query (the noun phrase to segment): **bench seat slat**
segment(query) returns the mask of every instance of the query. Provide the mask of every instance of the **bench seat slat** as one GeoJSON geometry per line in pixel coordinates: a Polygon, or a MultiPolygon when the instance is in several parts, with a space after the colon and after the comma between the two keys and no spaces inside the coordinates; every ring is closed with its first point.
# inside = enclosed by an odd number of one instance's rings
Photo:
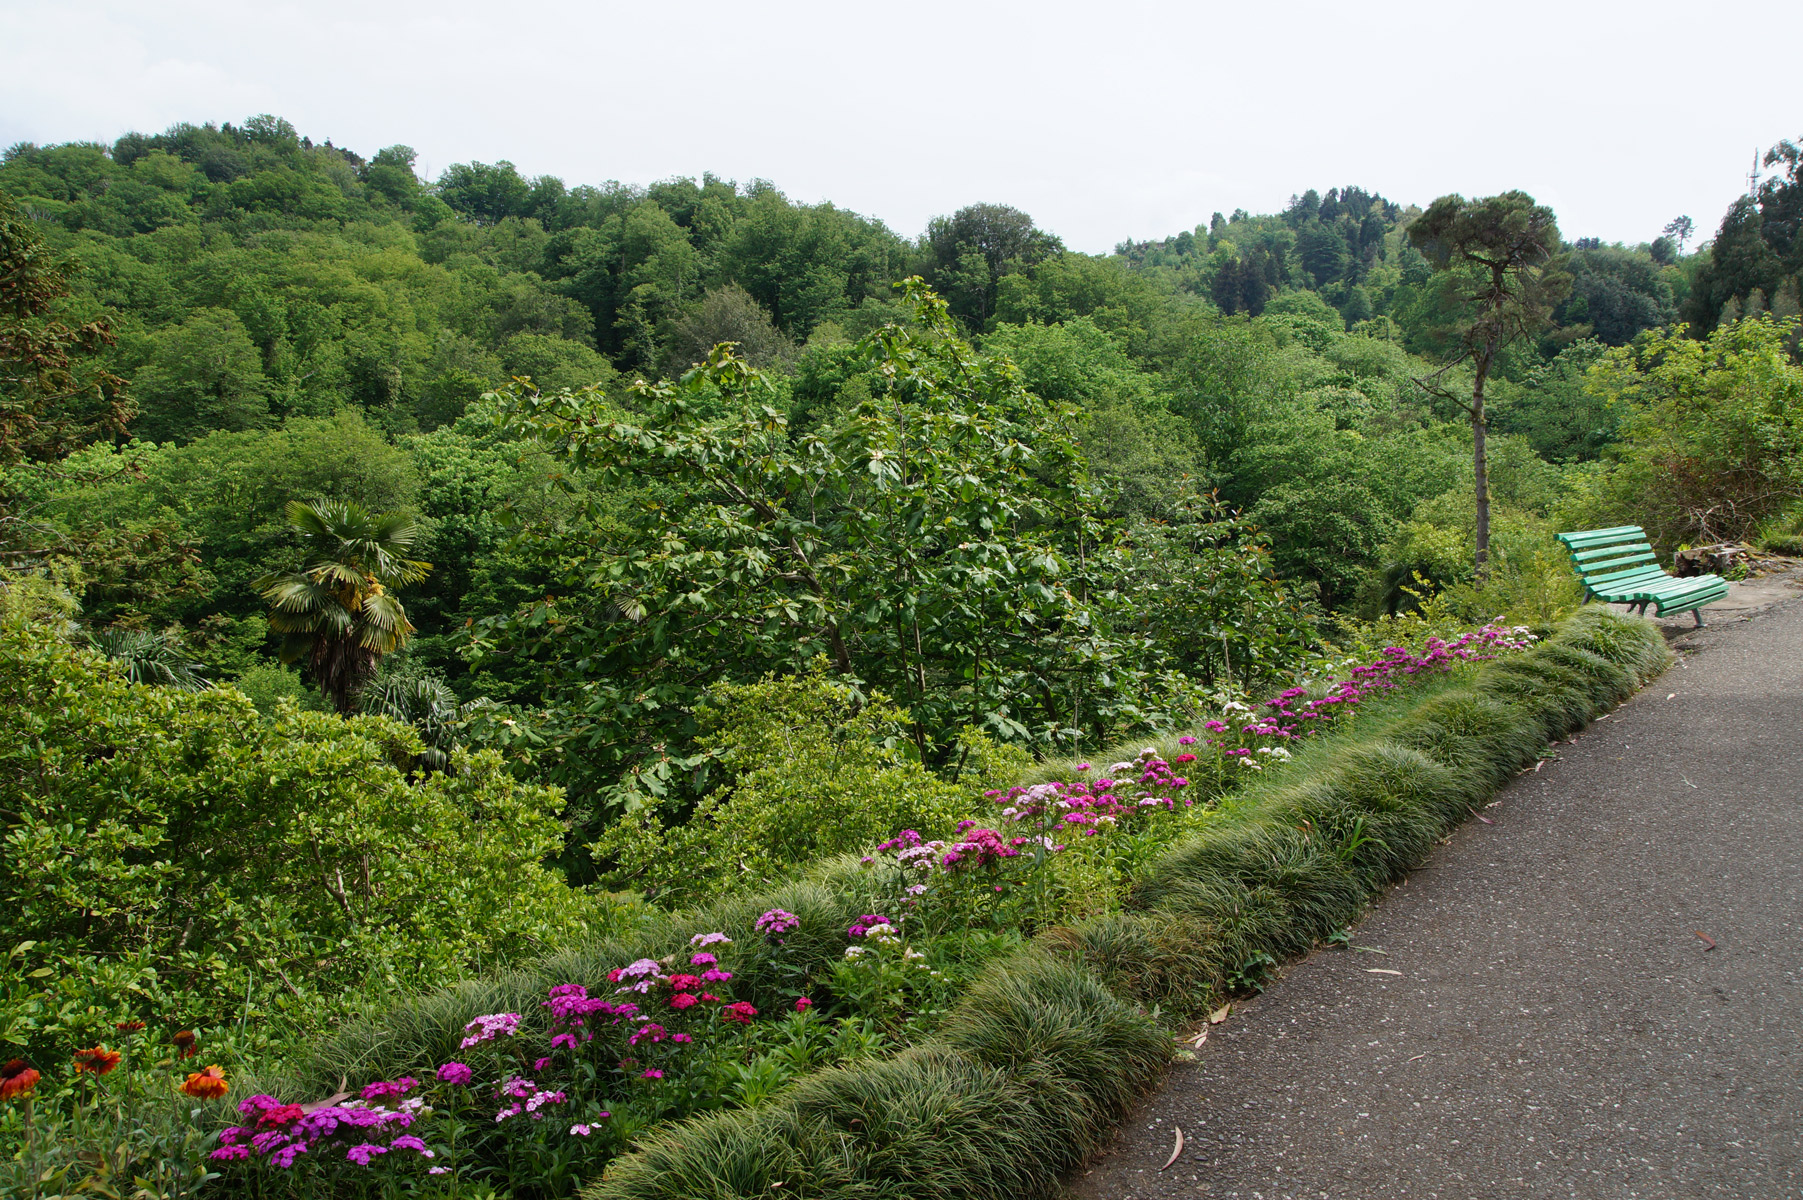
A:
{"type": "Polygon", "coordinates": [[[1661,579],[1665,577],[1657,568],[1637,568],[1632,570],[1606,574],[1581,576],[1582,581],[1593,590],[1608,589],[1617,589],[1644,581],[1661,579]]]}

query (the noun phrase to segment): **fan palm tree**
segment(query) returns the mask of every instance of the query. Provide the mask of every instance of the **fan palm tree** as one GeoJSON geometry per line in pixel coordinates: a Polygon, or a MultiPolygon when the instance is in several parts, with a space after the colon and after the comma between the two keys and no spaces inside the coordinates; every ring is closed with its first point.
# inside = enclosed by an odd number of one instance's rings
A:
{"type": "Polygon", "coordinates": [[[459,724],[479,710],[493,706],[493,702],[484,697],[460,704],[451,689],[440,680],[427,677],[403,677],[383,680],[370,685],[359,696],[362,712],[386,717],[414,726],[426,747],[417,761],[428,770],[442,771],[450,764],[450,750],[455,749],[459,724]]]}
{"type": "Polygon", "coordinates": [[[399,513],[374,513],[356,502],[324,500],[291,502],[285,507],[289,524],[300,536],[306,555],[299,569],[262,577],[253,584],[271,605],[270,628],[284,635],[280,656],[285,663],[307,661],[317,687],[345,715],[355,712],[358,692],[374,672],[381,657],[402,647],[413,630],[403,606],[390,590],[425,578],[432,564],[405,557],[421,533],[413,518],[399,513]]]}
{"type": "Polygon", "coordinates": [[[204,665],[190,660],[177,640],[168,634],[114,627],[89,633],[89,643],[102,654],[123,666],[128,679],[135,683],[170,686],[189,691],[204,691],[212,685],[200,673],[204,665]]]}

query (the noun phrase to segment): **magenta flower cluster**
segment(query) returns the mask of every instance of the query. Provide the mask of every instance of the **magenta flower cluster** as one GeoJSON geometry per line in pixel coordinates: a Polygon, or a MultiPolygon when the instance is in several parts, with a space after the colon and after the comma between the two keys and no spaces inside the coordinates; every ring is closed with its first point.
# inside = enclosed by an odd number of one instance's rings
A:
{"type": "Polygon", "coordinates": [[[863,914],[846,930],[848,938],[855,939],[863,938],[873,929],[880,927],[893,930],[893,926],[891,921],[886,917],[879,914],[863,914]]]}
{"type": "Polygon", "coordinates": [[[465,1026],[466,1036],[460,1044],[464,1049],[492,1040],[499,1036],[515,1036],[522,1016],[517,1013],[497,1013],[477,1017],[465,1026]]]}
{"type": "Polygon", "coordinates": [[[762,914],[754,925],[757,930],[773,937],[787,933],[799,927],[800,921],[796,915],[780,909],[773,909],[762,914]]]}
{"type": "Polygon", "coordinates": [[[241,1100],[237,1110],[249,1123],[225,1128],[219,1135],[219,1145],[208,1157],[221,1163],[255,1158],[275,1169],[290,1170],[302,1154],[320,1156],[342,1151],[345,1160],[366,1167],[377,1156],[395,1150],[411,1151],[427,1159],[434,1156],[421,1139],[405,1132],[425,1107],[421,1100],[405,1101],[393,1108],[370,1104],[370,1099],[400,1096],[417,1085],[412,1078],[372,1083],[363,1090],[363,1098],[306,1111],[301,1105],[285,1104],[263,1093],[241,1100]]]}

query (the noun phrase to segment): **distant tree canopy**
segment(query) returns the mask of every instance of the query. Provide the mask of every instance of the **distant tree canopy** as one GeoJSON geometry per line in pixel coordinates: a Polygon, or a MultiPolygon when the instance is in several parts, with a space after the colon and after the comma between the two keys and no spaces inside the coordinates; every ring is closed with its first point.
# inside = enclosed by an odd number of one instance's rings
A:
{"type": "MultiPolygon", "coordinates": [[[[31,221],[19,213],[10,197],[0,191],[0,470],[25,462],[54,462],[97,438],[123,433],[134,412],[125,392],[127,382],[103,368],[101,355],[115,341],[110,325],[104,318],[69,323],[75,263],[55,255],[31,221]]],[[[0,487],[0,518],[6,515],[5,490],[0,487]]]]}
{"type": "MultiPolygon", "coordinates": [[[[1401,605],[1414,568],[1451,587],[1470,581],[1477,493],[1495,491],[1503,561],[1571,489],[1621,498],[1587,479],[1623,478],[1647,427],[1595,384],[1610,348],[1639,345],[1712,286],[1721,314],[1784,309],[1786,290],[1735,289],[1734,262],[1784,266],[1795,163],[1787,157],[1719,249],[1685,253],[1695,230],[1675,221],[1649,245],[1566,245],[1573,290],[1478,355],[1471,267],[1414,238],[1432,216],[1354,186],[1302,191],[1278,214],[1222,213],[1170,237],[1077,254],[1015,207],[977,203],[935,219],[914,239],[828,203],[796,204],[767,182],[703,177],[579,186],[502,161],[459,163],[426,180],[405,144],[365,156],[263,117],[89,144],[11,147],[0,164],[5,243],[4,496],[31,519],[30,562],[68,582],[71,617],[131,671],[241,684],[272,712],[279,697],[390,712],[423,732],[414,765],[446,765],[454,741],[486,733],[521,773],[570,785],[569,827],[594,832],[614,803],[691,804],[702,786],[689,708],[718,684],[811,668],[815,656],[908,709],[911,752],[933,769],[955,769],[972,722],[994,739],[1046,745],[1157,727],[1190,686],[1253,678],[1310,636],[1314,611],[1364,603],[1380,576],[1383,607],[1401,605]],[[387,631],[336,642],[328,604],[273,611],[261,594],[299,561],[291,501],[394,515],[431,574],[407,580],[387,631]],[[1466,419],[1480,383],[1491,416],[1466,419]],[[34,366],[20,345],[63,349],[34,366]],[[1416,385],[1441,365],[1439,393],[1416,385]]],[[[393,586],[345,560],[345,613],[385,609],[393,586]]]]}
{"type": "Polygon", "coordinates": [[[980,330],[995,311],[1000,284],[1003,277],[1032,267],[1064,248],[1059,239],[1036,228],[1028,214],[1004,205],[978,204],[965,207],[950,217],[933,219],[923,239],[927,260],[926,278],[948,299],[952,313],[980,330]]]}
{"type": "Polygon", "coordinates": [[[1793,317],[1803,309],[1803,148],[1787,139],[1766,152],[1762,165],[1780,168],[1762,181],[1755,192],[1738,198],[1726,213],[1711,244],[1708,260],[1699,271],[1684,314],[1697,334],[1706,334],[1720,321],[1766,312],[1793,317]]]}

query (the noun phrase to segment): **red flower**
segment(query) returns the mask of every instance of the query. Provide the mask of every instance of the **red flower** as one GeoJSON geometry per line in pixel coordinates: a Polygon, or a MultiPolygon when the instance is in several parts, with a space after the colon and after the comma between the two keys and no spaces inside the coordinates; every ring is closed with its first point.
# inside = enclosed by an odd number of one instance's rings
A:
{"type": "Polygon", "coordinates": [[[803,996],[797,999],[795,1003],[795,1011],[799,1013],[805,1012],[812,1007],[813,1003],[810,998],[803,996]]]}
{"type": "Polygon", "coordinates": [[[184,1059],[193,1057],[197,1053],[196,1036],[191,1030],[183,1030],[176,1033],[172,1039],[172,1043],[181,1052],[180,1057],[184,1059]]]}
{"type": "Polygon", "coordinates": [[[721,1015],[726,1020],[748,1026],[757,1014],[757,1010],[748,1002],[741,1001],[725,1006],[721,1011],[721,1015]]]}
{"type": "Polygon", "coordinates": [[[686,992],[679,992],[671,998],[669,1004],[673,1009],[684,1010],[698,1003],[697,997],[686,992]]]}
{"type": "Polygon", "coordinates": [[[670,986],[677,991],[689,991],[697,987],[701,981],[696,975],[681,974],[671,976],[669,980],[670,986]]]}
{"type": "Polygon", "coordinates": [[[15,1058],[0,1066],[0,1100],[7,1099],[20,1095],[29,1095],[35,1088],[40,1078],[40,1073],[31,1067],[22,1059],[15,1058]]]}
{"type": "Polygon", "coordinates": [[[112,1051],[101,1045],[79,1051],[72,1057],[77,1073],[90,1073],[103,1076],[117,1067],[122,1057],[118,1052],[112,1051]]]}
{"type": "Polygon", "coordinates": [[[283,1126],[299,1119],[306,1114],[301,1105],[287,1104],[268,1109],[260,1114],[256,1123],[257,1128],[266,1129],[283,1126]]]}
{"type": "Polygon", "coordinates": [[[224,1096],[228,1090],[228,1085],[223,1076],[222,1068],[214,1063],[198,1073],[190,1074],[179,1090],[190,1096],[200,1099],[216,1099],[224,1096]]]}
{"type": "Polygon", "coordinates": [[[145,1028],[145,1022],[140,1020],[132,1020],[117,1023],[117,1029],[123,1033],[130,1033],[139,1031],[145,1028]]]}

